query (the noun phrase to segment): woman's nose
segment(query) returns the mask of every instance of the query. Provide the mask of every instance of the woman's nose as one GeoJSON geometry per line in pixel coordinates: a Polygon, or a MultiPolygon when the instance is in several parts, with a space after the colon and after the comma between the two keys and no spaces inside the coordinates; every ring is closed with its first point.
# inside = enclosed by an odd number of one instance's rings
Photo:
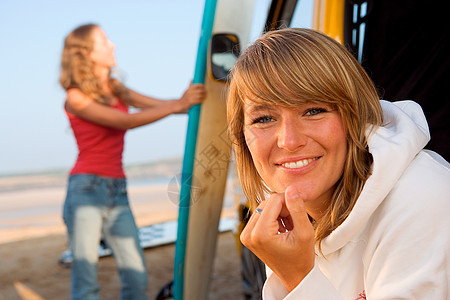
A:
{"type": "Polygon", "coordinates": [[[291,120],[284,120],[280,125],[278,132],[278,147],[284,149],[288,151],[293,152],[297,150],[305,145],[307,141],[307,137],[303,131],[301,123],[298,121],[291,120]]]}

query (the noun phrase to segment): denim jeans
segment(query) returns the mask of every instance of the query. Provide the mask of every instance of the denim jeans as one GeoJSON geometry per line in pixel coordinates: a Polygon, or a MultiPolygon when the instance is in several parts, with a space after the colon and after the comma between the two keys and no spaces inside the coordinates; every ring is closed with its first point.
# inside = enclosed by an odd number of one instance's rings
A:
{"type": "Polygon", "coordinates": [[[116,261],[122,286],[120,299],[147,299],[146,290],[148,280],[143,252],[140,246],[137,229],[128,200],[125,179],[106,178],[94,175],[71,175],[69,179],[67,195],[64,207],[63,217],[67,227],[70,248],[73,256],[71,275],[71,298],[84,300],[99,299],[99,287],[97,279],[98,248],[102,234],[108,244],[111,248],[116,261]]]}

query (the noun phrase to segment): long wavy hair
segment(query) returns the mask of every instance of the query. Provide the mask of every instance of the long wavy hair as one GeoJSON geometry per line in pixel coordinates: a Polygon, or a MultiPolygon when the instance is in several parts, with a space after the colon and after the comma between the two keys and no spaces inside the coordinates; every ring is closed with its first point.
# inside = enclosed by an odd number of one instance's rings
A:
{"type": "Polygon", "coordinates": [[[344,47],[330,37],[311,29],[286,28],[264,34],[243,52],[234,66],[230,76],[230,86],[227,104],[227,113],[230,137],[232,141],[240,180],[245,194],[254,207],[267,196],[270,190],[258,173],[244,137],[244,103],[245,99],[287,107],[293,107],[309,101],[329,104],[338,111],[344,125],[347,141],[347,154],[343,173],[337,184],[324,216],[313,223],[315,228],[315,239],[319,243],[343,222],[351,211],[367,179],[371,173],[372,156],[368,151],[366,133],[384,122],[378,95],[373,83],[362,67],[344,47]]]}
{"type": "MultiPolygon", "coordinates": [[[[78,27],[71,32],[65,39],[61,62],[60,84],[66,91],[71,88],[78,88],[86,95],[90,97],[95,101],[104,104],[109,104],[110,99],[102,89],[99,83],[99,79],[94,73],[94,64],[90,58],[90,54],[94,46],[93,31],[100,26],[93,24],[87,24],[78,27]]],[[[119,80],[112,77],[110,69],[108,84],[114,96],[118,97],[123,103],[128,104],[130,95],[128,90],[119,80]]]]}

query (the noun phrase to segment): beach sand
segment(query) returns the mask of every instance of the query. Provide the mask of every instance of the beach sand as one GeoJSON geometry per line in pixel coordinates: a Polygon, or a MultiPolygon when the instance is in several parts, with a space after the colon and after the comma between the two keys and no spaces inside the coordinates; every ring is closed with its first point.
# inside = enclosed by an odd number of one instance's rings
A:
{"type": "MultiPolygon", "coordinates": [[[[9,300],[20,299],[35,300],[70,299],[70,269],[62,266],[58,262],[62,252],[67,249],[67,240],[61,214],[65,193],[65,185],[56,186],[45,186],[28,189],[12,190],[0,193],[0,300],[9,300]]],[[[241,276],[240,261],[235,235],[231,232],[226,232],[219,235],[211,283],[209,299],[243,299],[241,276]]],[[[138,227],[176,219],[178,214],[178,207],[167,198],[167,185],[154,185],[131,186],[128,188],[130,201],[138,227]]],[[[154,299],[162,287],[173,279],[174,244],[145,249],[145,255],[149,276],[149,299],[154,299]]],[[[104,257],[99,260],[99,281],[101,288],[101,299],[118,299],[120,285],[114,259],[110,257],[104,257]]],[[[224,206],[223,217],[231,217],[234,213],[232,204],[228,203],[224,206]]]]}
{"type": "MultiPolygon", "coordinates": [[[[58,258],[62,251],[66,249],[66,239],[64,235],[48,235],[48,236],[1,244],[0,249],[1,264],[0,271],[0,300],[7,300],[22,299],[33,300],[70,299],[70,269],[58,264],[58,258]]],[[[230,231],[219,235],[217,250],[211,282],[209,299],[243,299],[240,269],[240,261],[237,250],[235,237],[230,231]]],[[[154,299],[162,287],[173,279],[174,244],[144,250],[149,276],[149,299],[154,299]]],[[[115,260],[111,257],[100,258],[98,276],[101,289],[100,293],[101,299],[117,299],[120,292],[120,284],[116,269],[115,260]]]]}

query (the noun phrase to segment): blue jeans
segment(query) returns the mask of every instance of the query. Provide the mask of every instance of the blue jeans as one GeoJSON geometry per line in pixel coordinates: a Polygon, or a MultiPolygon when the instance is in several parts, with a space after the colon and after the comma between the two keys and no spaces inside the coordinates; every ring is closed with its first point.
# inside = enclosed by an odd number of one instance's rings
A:
{"type": "Polygon", "coordinates": [[[106,178],[94,175],[71,175],[69,179],[67,195],[64,207],[63,217],[67,227],[70,248],[73,256],[71,275],[71,298],[84,300],[99,299],[99,287],[97,279],[98,248],[102,234],[113,252],[117,265],[122,286],[120,299],[147,299],[146,290],[148,280],[143,252],[140,246],[137,229],[128,200],[125,179],[106,178]]]}

